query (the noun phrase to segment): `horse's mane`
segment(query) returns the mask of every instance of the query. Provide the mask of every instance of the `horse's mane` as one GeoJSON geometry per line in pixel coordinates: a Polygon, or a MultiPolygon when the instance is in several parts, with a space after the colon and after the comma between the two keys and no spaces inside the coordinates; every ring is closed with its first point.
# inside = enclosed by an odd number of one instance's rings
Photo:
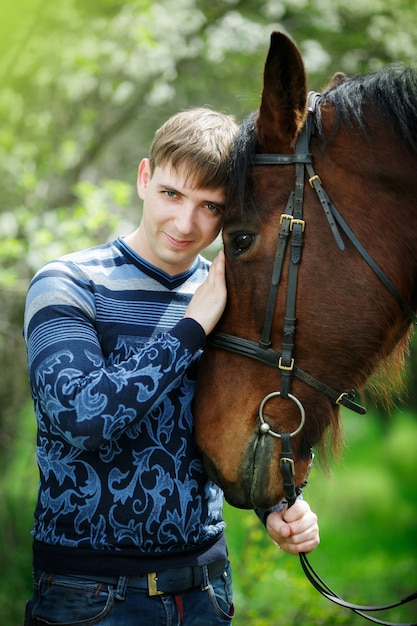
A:
{"type": "MultiPolygon", "coordinates": [[[[381,116],[397,136],[414,151],[417,151],[417,69],[401,64],[393,64],[345,80],[322,94],[319,104],[332,104],[336,112],[335,129],[342,125],[351,129],[356,125],[364,132],[369,131],[370,121],[375,114],[381,116]]],[[[316,122],[319,130],[321,130],[321,124],[320,107],[317,108],[316,122]]]]}
{"type": "MultiPolygon", "coordinates": [[[[347,79],[322,93],[316,111],[316,127],[322,135],[321,112],[320,105],[330,104],[334,107],[336,114],[333,130],[334,134],[341,125],[351,129],[356,125],[363,133],[369,133],[371,120],[376,114],[381,115],[396,136],[413,151],[417,153],[417,70],[403,64],[393,64],[347,79]]],[[[227,204],[241,206],[241,212],[252,211],[255,205],[252,195],[250,173],[252,157],[256,153],[257,141],[255,124],[256,112],[250,114],[241,125],[233,146],[230,166],[227,204]]]]}

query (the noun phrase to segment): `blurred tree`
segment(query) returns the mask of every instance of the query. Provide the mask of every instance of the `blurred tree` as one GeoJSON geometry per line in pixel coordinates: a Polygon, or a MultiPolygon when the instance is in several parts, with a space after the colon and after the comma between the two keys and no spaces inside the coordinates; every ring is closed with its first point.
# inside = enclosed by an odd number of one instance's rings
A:
{"type": "Polygon", "coordinates": [[[0,192],[0,289],[3,305],[0,312],[0,352],[3,374],[0,384],[0,446],[7,447],[16,406],[28,396],[24,351],[21,333],[23,303],[28,280],[43,262],[64,252],[107,239],[117,232],[126,232],[138,218],[134,189],[137,161],[146,152],[153,133],[163,119],[179,109],[204,104],[235,114],[238,120],[258,106],[264,62],[271,30],[284,30],[296,40],[304,56],[311,88],[320,90],[335,71],[358,72],[398,59],[408,61],[416,57],[417,43],[414,37],[417,8],[412,0],[351,0],[348,7],[342,0],[177,0],[174,4],[169,0],[71,0],[3,0],[0,9],[0,192]]]}

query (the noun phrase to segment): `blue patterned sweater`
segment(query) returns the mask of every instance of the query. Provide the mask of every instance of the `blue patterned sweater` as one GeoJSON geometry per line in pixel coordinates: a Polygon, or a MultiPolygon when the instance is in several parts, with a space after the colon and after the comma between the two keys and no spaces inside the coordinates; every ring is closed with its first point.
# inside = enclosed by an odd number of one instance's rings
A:
{"type": "Polygon", "coordinates": [[[38,425],[37,445],[40,480],[33,535],[35,568],[64,573],[96,573],[98,566],[103,574],[130,574],[189,564],[200,564],[225,555],[222,514],[223,494],[219,488],[208,481],[193,442],[192,400],[194,395],[199,358],[205,339],[204,330],[193,319],[182,319],[189,300],[208,273],[208,262],[201,256],[188,272],[172,277],[143,261],[119,238],[114,242],[69,255],[48,264],[35,275],[28,292],[24,332],[27,345],[30,382],[38,425]]]}

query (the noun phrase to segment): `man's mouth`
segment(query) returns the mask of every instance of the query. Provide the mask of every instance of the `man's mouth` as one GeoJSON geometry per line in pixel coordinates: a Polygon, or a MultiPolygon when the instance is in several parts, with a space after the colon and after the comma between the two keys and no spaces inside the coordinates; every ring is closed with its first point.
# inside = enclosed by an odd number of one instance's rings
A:
{"type": "Polygon", "coordinates": [[[174,247],[179,249],[183,249],[189,247],[193,242],[190,240],[181,240],[174,237],[166,233],[165,234],[165,235],[169,243],[174,247]]]}

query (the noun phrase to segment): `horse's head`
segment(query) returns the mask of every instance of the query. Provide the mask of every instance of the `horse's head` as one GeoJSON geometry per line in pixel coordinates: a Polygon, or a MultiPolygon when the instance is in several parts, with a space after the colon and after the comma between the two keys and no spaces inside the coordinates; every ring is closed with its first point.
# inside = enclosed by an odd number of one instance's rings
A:
{"type": "MultiPolygon", "coordinates": [[[[290,432],[295,462],[295,485],[302,484],[309,469],[311,447],[322,443],[329,426],[337,442],[339,403],[350,402],[348,390],[362,386],[378,362],[388,355],[408,327],[397,304],[335,222],[323,187],[364,239],[372,228],[380,232],[391,229],[385,213],[374,220],[382,199],[378,186],[385,176],[387,196],[398,191],[399,183],[386,165],[379,166],[388,152],[377,127],[372,141],[381,142],[377,152],[358,123],[335,125],[335,107],[322,101],[315,120],[306,124],[308,109],[305,70],[298,49],[285,35],[274,33],[265,67],[263,95],[258,113],[244,122],[236,142],[231,175],[229,201],[223,230],[228,294],[227,308],[202,359],[195,408],[195,433],[209,476],[223,488],[227,501],[241,508],[268,508],[285,497],[280,462],[282,435],[290,432]],[[364,209],[359,218],[353,211],[364,209]]],[[[386,271],[409,299],[415,278],[402,276],[400,260],[394,257],[386,271]]],[[[372,242],[369,247],[376,261],[386,269],[386,247],[372,242]]],[[[391,242],[396,251],[413,246],[415,268],[415,246],[408,237],[391,242]]],[[[345,75],[335,75],[327,93],[345,86],[345,75]]],[[[387,129],[392,164],[393,151],[404,160],[401,146],[394,148],[392,131],[387,129]]],[[[402,183],[406,175],[402,169],[402,183]]]]}

